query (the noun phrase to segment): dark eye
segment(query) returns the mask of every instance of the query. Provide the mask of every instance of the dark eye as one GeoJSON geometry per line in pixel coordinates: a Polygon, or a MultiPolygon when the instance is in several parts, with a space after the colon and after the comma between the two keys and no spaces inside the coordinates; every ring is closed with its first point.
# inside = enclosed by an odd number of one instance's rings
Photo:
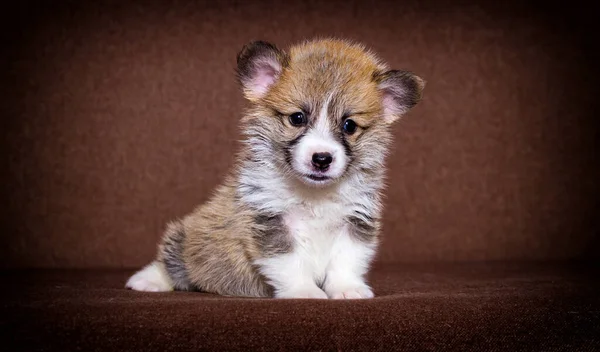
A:
{"type": "Polygon", "coordinates": [[[356,123],[351,119],[346,119],[343,124],[343,128],[344,132],[350,135],[354,133],[356,131],[357,127],[356,123]]]}
{"type": "Polygon", "coordinates": [[[303,112],[297,112],[290,115],[289,118],[290,123],[294,126],[301,126],[306,124],[306,118],[303,112]]]}

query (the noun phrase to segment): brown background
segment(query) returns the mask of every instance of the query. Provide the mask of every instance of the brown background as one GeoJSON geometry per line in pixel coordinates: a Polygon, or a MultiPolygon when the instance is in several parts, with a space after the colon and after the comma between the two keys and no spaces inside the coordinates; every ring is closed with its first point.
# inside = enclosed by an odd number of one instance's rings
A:
{"type": "Polygon", "coordinates": [[[384,261],[426,261],[576,259],[598,256],[598,150],[596,61],[594,36],[589,29],[585,10],[524,3],[483,4],[478,2],[408,1],[381,3],[350,1],[227,2],[103,1],[95,5],[62,1],[43,6],[25,2],[4,12],[0,75],[1,141],[3,161],[0,178],[2,200],[0,266],[65,267],[135,267],[150,261],[165,222],[190,211],[197,203],[204,202],[230,166],[239,135],[237,125],[244,103],[234,78],[235,56],[244,43],[263,38],[283,46],[318,35],[332,35],[364,42],[395,68],[413,70],[428,81],[423,102],[394,128],[397,140],[391,155],[385,217],[385,242],[379,257],[384,261]]]}

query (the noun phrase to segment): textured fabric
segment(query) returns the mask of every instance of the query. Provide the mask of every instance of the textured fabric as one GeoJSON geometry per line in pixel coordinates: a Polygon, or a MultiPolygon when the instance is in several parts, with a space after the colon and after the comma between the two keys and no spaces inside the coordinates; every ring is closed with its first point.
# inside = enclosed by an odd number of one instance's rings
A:
{"type": "Polygon", "coordinates": [[[472,263],[447,265],[380,265],[370,277],[378,297],[371,300],[317,301],[226,298],[200,293],[141,293],[122,289],[123,282],[132,271],[76,271],[70,270],[3,272],[0,327],[4,336],[3,347],[9,342],[18,351],[189,351],[215,350],[222,351],[333,350],[354,351],[425,350],[462,351],[600,351],[600,294],[597,268],[544,264],[472,263]]]}
{"type": "Polygon", "coordinates": [[[253,39],[266,39],[282,46],[316,36],[335,36],[362,41],[395,68],[412,70],[428,81],[422,103],[393,128],[397,140],[389,158],[389,178],[383,226],[385,237],[379,259],[386,262],[583,258],[598,256],[599,209],[597,62],[594,13],[569,1],[569,6],[517,1],[297,1],[33,1],[23,0],[1,11],[0,100],[1,119],[0,146],[5,157],[0,173],[1,217],[0,267],[138,267],[148,263],[155,254],[157,241],[167,221],[187,213],[207,198],[229,168],[240,137],[237,124],[245,104],[234,76],[235,58],[242,45],[253,39]]]}
{"type": "Polygon", "coordinates": [[[597,12],[572,2],[555,6],[551,2],[414,0],[381,2],[352,0],[316,1],[173,1],[159,0],[39,1],[23,0],[6,4],[0,12],[0,194],[0,267],[67,268],[62,270],[16,270],[2,272],[0,292],[0,327],[3,351],[112,351],[289,350],[600,351],[600,310],[598,272],[592,265],[524,264],[447,264],[454,261],[533,260],[596,258],[600,256],[598,98],[597,12]],[[229,168],[240,137],[237,123],[245,106],[234,76],[236,54],[249,40],[262,39],[284,46],[316,36],[335,36],[364,42],[394,68],[412,70],[427,81],[423,102],[393,128],[397,139],[389,158],[389,179],[383,225],[384,240],[371,281],[378,297],[364,301],[284,301],[224,298],[200,293],[148,294],[122,289],[132,270],[148,263],[156,253],[156,244],[166,222],[187,212],[207,198],[229,168]],[[437,264],[400,265],[396,262],[441,262],[437,264]],[[73,270],[101,267],[105,270],[73,270]]]}

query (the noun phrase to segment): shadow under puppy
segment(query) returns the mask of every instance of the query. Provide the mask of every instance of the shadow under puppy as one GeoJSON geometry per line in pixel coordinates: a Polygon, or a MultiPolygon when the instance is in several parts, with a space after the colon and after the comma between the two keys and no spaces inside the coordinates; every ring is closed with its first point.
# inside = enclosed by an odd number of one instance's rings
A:
{"type": "Polygon", "coordinates": [[[258,41],[247,44],[237,56],[238,76],[250,106],[241,120],[244,141],[231,172],[207,202],[182,219],[169,224],[160,244],[156,260],[131,277],[125,287],[141,291],[196,290],[230,296],[293,298],[370,298],[374,296],[364,278],[377,248],[382,208],[381,193],[384,187],[385,157],[391,142],[390,126],[420,100],[425,81],[410,72],[391,70],[363,46],[343,40],[323,39],[300,43],[286,52],[269,43],[258,41]]]}

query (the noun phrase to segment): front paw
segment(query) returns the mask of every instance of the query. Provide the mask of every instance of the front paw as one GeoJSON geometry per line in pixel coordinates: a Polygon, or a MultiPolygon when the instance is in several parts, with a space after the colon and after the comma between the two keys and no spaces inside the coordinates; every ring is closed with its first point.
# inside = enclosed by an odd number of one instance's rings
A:
{"type": "Polygon", "coordinates": [[[341,284],[337,285],[330,285],[326,290],[328,297],[332,299],[369,299],[374,297],[374,294],[370,287],[365,284],[341,284]]]}
{"type": "Polygon", "coordinates": [[[278,291],[275,295],[276,298],[299,299],[326,299],[328,298],[327,294],[315,285],[308,285],[304,286],[301,286],[289,289],[282,290],[278,291]]]}

